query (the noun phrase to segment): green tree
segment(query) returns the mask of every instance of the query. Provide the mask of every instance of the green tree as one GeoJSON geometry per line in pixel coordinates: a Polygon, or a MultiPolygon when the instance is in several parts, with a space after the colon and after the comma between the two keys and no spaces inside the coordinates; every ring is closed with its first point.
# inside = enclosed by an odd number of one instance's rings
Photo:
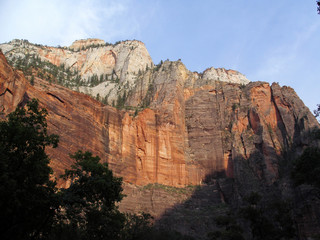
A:
{"type": "Polygon", "coordinates": [[[305,184],[309,184],[314,186],[318,188],[320,188],[320,151],[318,148],[310,147],[306,149],[305,150],[301,156],[295,161],[294,166],[292,173],[292,177],[295,184],[298,185],[305,184]]]}
{"type": "MultiPolygon", "coordinates": [[[[317,104],[317,108],[318,109],[314,110],[314,114],[317,119],[320,115],[320,104],[317,104]]],[[[319,3],[320,3],[320,2],[319,1],[319,3]]]]}
{"type": "Polygon", "coordinates": [[[102,103],[106,105],[108,105],[108,95],[107,95],[103,98],[102,99],[102,103]]]}
{"type": "Polygon", "coordinates": [[[54,219],[55,212],[59,204],[55,194],[55,182],[49,179],[52,170],[49,166],[49,158],[45,152],[45,148],[48,146],[56,147],[58,142],[58,135],[48,135],[46,122],[47,110],[39,108],[39,104],[37,100],[33,99],[28,103],[26,108],[18,107],[15,111],[8,115],[8,120],[0,122],[0,207],[0,239],[35,239],[48,233],[54,219]]]}
{"type": "Polygon", "coordinates": [[[34,76],[32,75],[30,81],[30,83],[33,87],[34,85],[34,76]]]}
{"type": "Polygon", "coordinates": [[[244,238],[242,234],[243,232],[242,228],[237,224],[235,216],[229,213],[229,214],[216,217],[215,219],[216,225],[222,229],[208,234],[209,239],[214,240],[244,240],[244,238]]]}
{"type": "MultiPolygon", "coordinates": [[[[153,219],[151,215],[144,213],[139,214],[141,215],[133,214],[126,214],[126,218],[124,226],[121,232],[121,239],[126,240],[130,240],[147,239],[148,237],[145,236],[151,236],[153,231],[151,220],[153,219]]],[[[154,239],[150,237],[148,238],[150,239],[154,239]]]]}
{"type": "Polygon", "coordinates": [[[296,235],[295,225],[293,220],[292,213],[292,207],[291,203],[287,201],[279,200],[280,201],[276,201],[271,204],[271,209],[275,210],[274,221],[277,227],[276,230],[276,236],[278,236],[278,239],[286,239],[284,240],[294,239],[296,235]]]}
{"type": "MultiPolygon", "coordinates": [[[[291,176],[296,186],[303,184],[308,184],[320,189],[320,149],[317,147],[309,147],[304,150],[303,154],[295,160],[291,174],[291,176]]],[[[320,140],[320,128],[315,128],[312,133],[313,140],[316,141],[320,140]]],[[[315,117],[320,117],[320,105],[318,103],[317,108],[314,112],[315,117]]],[[[319,6],[320,6],[320,2],[318,1],[319,6]]]]}
{"type": "Polygon", "coordinates": [[[118,95],[117,99],[116,108],[119,109],[123,108],[125,104],[127,98],[127,94],[125,90],[123,94],[121,98],[121,95],[118,95]]]}
{"type": "Polygon", "coordinates": [[[141,106],[142,108],[146,108],[149,107],[149,106],[151,103],[153,97],[154,91],[154,83],[150,83],[148,87],[148,90],[145,96],[142,100],[141,102],[141,106]]]}
{"type": "Polygon", "coordinates": [[[249,196],[245,198],[245,199],[247,206],[241,208],[240,213],[243,218],[247,220],[250,224],[251,232],[253,239],[262,240],[274,239],[275,234],[275,230],[270,218],[266,217],[264,213],[265,209],[265,206],[260,206],[263,204],[259,204],[261,199],[261,197],[258,193],[254,192],[252,192],[249,196]]]}
{"type": "Polygon", "coordinates": [[[101,99],[100,95],[101,94],[97,93],[96,98],[97,101],[100,101],[101,99]]]}
{"type": "Polygon", "coordinates": [[[98,156],[94,157],[91,152],[85,152],[79,151],[70,156],[76,161],[70,170],[66,170],[63,176],[66,181],[68,179],[72,181],[70,188],[62,190],[63,200],[63,204],[65,211],[64,217],[66,225],[74,229],[79,228],[79,231],[83,233],[82,239],[115,239],[119,238],[126,217],[117,209],[116,203],[122,199],[122,182],[121,178],[114,177],[111,170],[108,169],[107,163],[100,163],[100,159],[98,156]]]}
{"type": "Polygon", "coordinates": [[[286,239],[286,240],[293,239],[296,235],[294,225],[292,218],[292,208],[288,202],[280,200],[269,203],[263,202],[261,195],[253,191],[250,195],[245,198],[245,206],[240,209],[240,214],[243,218],[249,222],[252,236],[253,239],[261,240],[286,239]]]}

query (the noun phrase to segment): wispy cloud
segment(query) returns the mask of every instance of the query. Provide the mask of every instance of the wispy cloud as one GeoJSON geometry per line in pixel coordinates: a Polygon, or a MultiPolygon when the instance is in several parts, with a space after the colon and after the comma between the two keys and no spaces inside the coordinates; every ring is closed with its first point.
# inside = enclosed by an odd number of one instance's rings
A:
{"type": "Polygon", "coordinates": [[[62,19],[65,19],[63,24],[58,26],[58,30],[63,44],[67,44],[71,42],[76,39],[82,38],[95,37],[106,35],[109,41],[114,39],[120,33],[125,30],[118,24],[119,17],[125,15],[128,10],[126,6],[123,1],[93,1],[83,0],[85,1],[80,1],[77,5],[73,6],[68,5],[64,8],[69,10],[69,14],[62,15],[62,19]]]}
{"type": "Polygon", "coordinates": [[[1,42],[10,40],[13,38],[25,38],[31,40],[35,39],[41,43],[52,44],[69,45],[75,40],[81,38],[95,37],[106,38],[107,41],[113,41],[123,35],[134,34],[139,28],[139,24],[134,18],[128,19],[130,9],[127,7],[131,0],[111,0],[107,1],[99,0],[82,0],[76,1],[54,0],[49,1],[37,0],[27,0],[25,1],[13,0],[0,6],[0,19],[4,22],[3,37],[0,37],[1,42]],[[12,32],[19,33],[13,36],[12,32]]]}
{"type": "Polygon", "coordinates": [[[260,80],[267,81],[265,80],[274,81],[279,80],[279,74],[283,74],[283,72],[290,71],[296,67],[302,62],[298,58],[300,57],[304,47],[313,36],[320,28],[320,22],[316,22],[309,26],[302,31],[297,32],[297,33],[291,42],[286,42],[277,47],[267,54],[263,59],[264,60],[260,66],[252,75],[254,79],[251,80],[260,80]]]}

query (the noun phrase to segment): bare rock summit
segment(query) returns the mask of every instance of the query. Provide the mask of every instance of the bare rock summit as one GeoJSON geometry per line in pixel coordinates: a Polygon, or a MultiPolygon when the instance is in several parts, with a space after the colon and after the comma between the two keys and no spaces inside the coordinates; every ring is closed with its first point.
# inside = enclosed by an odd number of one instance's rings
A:
{"type": "Polygon", "coordinates": [[[97,45],[95,46],[101,45],[101,46],[106,44],[105,40],[97,39],[93,38],[95,39],[83,39],[74,41],[70,47],[69,48],[69,49],[76,50],[81,50],[83,48],[90,47],[88,46],[97,45]]]}

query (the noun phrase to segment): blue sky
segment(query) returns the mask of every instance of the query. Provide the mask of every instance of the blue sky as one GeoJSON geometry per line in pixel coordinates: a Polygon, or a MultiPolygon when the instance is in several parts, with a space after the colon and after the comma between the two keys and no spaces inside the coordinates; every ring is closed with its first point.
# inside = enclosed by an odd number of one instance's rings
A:
{"type": "Polygon", "coordinates": [[[69,46],[75,39],[92,38],[99,38],[113,43],[119,40],[136,39],[144,42],[152,58],[155,63],[168,59],[173,60],[181,59],[189,70],[201,72],[210,66],[237,70],[246,75],[249,80],[256,81],[279,82],[281,86],[285,85],[293,87],[309,108],[313,110],[320,101],[320,73],[320,17],[316,10],[316,0],[197,0],[70,0],[0,0],[0,20],[2,24],[0,38],[1,43],[10,41],[15,38],[22,39],[27,39],[31,42],[54,46],[69,46]]]}

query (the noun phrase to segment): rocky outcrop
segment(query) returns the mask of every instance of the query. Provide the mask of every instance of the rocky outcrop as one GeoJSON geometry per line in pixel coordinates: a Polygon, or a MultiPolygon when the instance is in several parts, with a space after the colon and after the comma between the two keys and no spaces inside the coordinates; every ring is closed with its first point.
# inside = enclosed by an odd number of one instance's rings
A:
{"type": "Polygon", "coordinates": [[[73,42],[71,46],[69,46],[69,49],[71,49],[75,51],[78,51],[82,49],[87,48],[91,46],[101,46],[106,45],[106,42],[104,40],[98,39],[80,39],[82,40],[77,40],[73,42]]]}
{"type": "MultiPolygon", "coordinates": [[[[254,156],[258,156],[259,162],[252,163],[253,174],[269,183],[273,182],[278,176],[279,159],[282,151],[294,144],[298,150],[308,143],[308,138],[302,137],[314,127],[318,126],[317,121],[291,88],[262,82],[256,82],[243,86],[238,84],[215,81],[208,84],[206,80],[193,73],[189,72],[181,62],[165,62],[158,71],[151,73],[153,91],[130,96],[138,105],[148,93],[150,97],[150,106],[134,116],[133,112],[120,111],[100,103],[83,94],[72,91],[60,86],[48,84],[40,79],[36,78],[36,86],[30,86],[22,75],[12,69],[1,55],[1,98],[2,112],[8,113],[27,98],[38,98],[42,104],[49,112],[48,118],[50,131],[60,135],[60,148],[49,150],[54,168],[58,174],[71,164],[68,154],[80,149],[88,149],[107,161],[114,172],[128,182],[140,185],[159,183],[172,186],[200,185],[208,176],[223,172],[231,177],[240,176],[242,163],[254,156]]],[[[138,92],[139,83],[133,92],[138,92]]],[[[147,74],[141,79],[147,79],[147,74]]]]}
{"type": "Polygon", "coordinates": [[[117,98],[118,91],[123,92],[124,86],[132,85],[138,73],[153,65],[152,60],[144,44],[139,41],[126,41],[120,42],[114,45],[110,44],[106,44],[103,40],[95,39],[77,40],[69,47],[50,47],[32,44],[25,40],[14,40],[8,43],[1,44],[0,48],[8,59],[12,60],[25,57],[27,55],[35,56],[39,57],[42,61],[49,62],[57,66],[63,66],[71,71],[79,72],[79,75],[83,81],[88,83],[87,86],[78,88],[79,91],[89,93],[94,96],[98,94],[102,97],[108,96],[110,103],[117,98]],[[102,75],[104,79],[102,84],[93,88],[90,85],[91,77],[95,75],[100,79],[102,75]]]}
{"type": "Polygon", "coordinates": [[[226,70],[223,68],[219,68],[217,69],[213,68],[209,68],[203,72],[203,78],[205,79],[212,80],[216,80],[220,81],[227,82],[242,84],[246,84],[250,82],[244,75],[236,71],[232,70],[226,70]]]}
{"type": "Polygon", "coordinates": [[[0,108],[2,114],[6,115],[14,110],[21,101],[23,97],[27,90],[28,85],[23,75],[23,74],[13,70],[11,66],[9,66],[4,55],[0,53],[0,108]]]}
{"type": "MultiPolygon", "coordinates": [[[[119,95],[122,96],[130,91],[134,91],[138,90],[144,93],[148,90],[148,86],[150,82],[150,78],[154,78],[154,70],[162,66],[154,66],[151,58],[145,46],[142,42],[136,40],[119,42],[113,45],[99,39],[93,39],[77,40],[69,47],[49,47],[30,43],[26,40],[16,40],[0,45],[0,47],[7,58],[13,62],[19,58],[23,59],[27,56],[32,56],[40,58],[43,62],[48,62],[56,66],[62,66],[70,72],[77,72],[82,80],[85,84],[79,87],[78,84],[73,83],[74,79],[66,79],[66,86],[73,86],[72,89],[94,96],[98,96],[110,104],[117,101],[119,95]],[[91,85],[94,75],[98,78],[100,84],[91,85]],[[137,90],[137,82],[141,83],[137,90]]],[[[196,78],[201,79],[207,83],[211,83],[215,81],[220,81],[244,84],[249,83],[249,80],[242,74],[236,71],[232,70],[209,68],[201,74],[192,73],[196,78]]],[[[62,79],[64,74],[58,74],[62,79]]],[[[130,96],[138,96],[134,94],[130,96]]]]}

